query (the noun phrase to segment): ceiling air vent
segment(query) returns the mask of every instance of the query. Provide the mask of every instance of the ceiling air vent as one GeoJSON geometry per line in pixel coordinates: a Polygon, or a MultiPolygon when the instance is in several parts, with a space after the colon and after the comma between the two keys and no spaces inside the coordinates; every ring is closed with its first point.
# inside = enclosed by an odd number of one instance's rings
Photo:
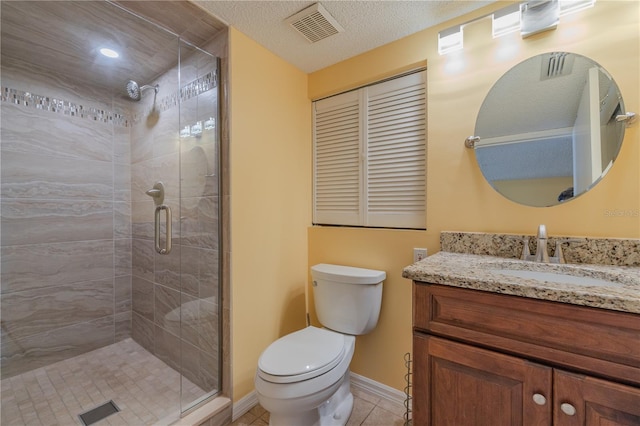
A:
{"type": "Polygon", "coordinates": [[[564,52],[553,52],[548,54],[542,59],[541,80],[544,80],[565,75],[571,74],[573,65],[574,56],[564,52]]]}
{"type": "Polygon", "coordinates": [[[340,24],[331,16],[321,4],[316,3],[284,20],[301,34],[306,39],[310,42],[314,43],[338,33],[344,31],[340,24]]]}

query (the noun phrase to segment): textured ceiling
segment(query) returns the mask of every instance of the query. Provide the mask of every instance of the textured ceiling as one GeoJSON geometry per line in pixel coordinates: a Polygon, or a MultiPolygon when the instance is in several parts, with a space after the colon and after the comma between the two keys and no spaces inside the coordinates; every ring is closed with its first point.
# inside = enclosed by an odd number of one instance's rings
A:
{"type": "Polygon", "coordinates": [[[315,3],[314,1],[274,1],[270,0],[250,1],[228,1],[200,0],[195,3],[227,24],[234,27],[285,60],[307,73],[315,71],[451,19],[490,4],[495,1],[472,0],[453,0],[445,1],[423,0],[406,1],[400,0],[356,1],[354,0],[324,0],[320,2],[345,30],[345,31],[315,43],[310,43],[284,21],[288,17],[315,3]]]}

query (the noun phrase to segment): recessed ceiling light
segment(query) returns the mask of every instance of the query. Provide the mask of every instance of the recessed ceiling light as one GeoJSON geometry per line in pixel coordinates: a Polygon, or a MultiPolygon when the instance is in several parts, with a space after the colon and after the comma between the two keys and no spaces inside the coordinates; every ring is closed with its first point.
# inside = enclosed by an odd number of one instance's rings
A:
{"type": "Polygon", "coordinates": [[[110,58],[117,58],[120,56],[119,53],[112,49],[108,48],[102,48],[99,50],[102,55],[103,55],[110,58]]]}

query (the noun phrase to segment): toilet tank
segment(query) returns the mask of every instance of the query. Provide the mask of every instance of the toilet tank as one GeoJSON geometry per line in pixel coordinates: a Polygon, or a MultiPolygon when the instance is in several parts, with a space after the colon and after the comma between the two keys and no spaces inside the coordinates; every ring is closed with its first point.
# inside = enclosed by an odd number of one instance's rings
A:
{"type": "Polygon", "coordinates": [[[327,328],[339,332],[354,335],[368,334],[377,324],[381,305],[383,281],[386,277],[386,273],[382,271],[359,268],[347,266],[326,264],[319,264],[311,267],[312,282],[316,312],[320,323],[327,328]]]}

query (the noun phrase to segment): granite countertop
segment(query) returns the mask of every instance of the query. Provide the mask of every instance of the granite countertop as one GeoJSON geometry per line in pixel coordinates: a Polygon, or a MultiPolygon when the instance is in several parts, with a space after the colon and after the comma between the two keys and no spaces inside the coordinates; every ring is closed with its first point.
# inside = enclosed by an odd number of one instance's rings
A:
{"type": "Polygon", "coordinates": [[[600,265],[547,264],[490,256],[440,252],[403,269],[403,277],[418,281],[538,299],[640,314],[640,267],[631,267],[600,265]],[[530,278],[524,278],[501,274],[495,270],[532,271],[558,273],[581,277],[585,277],[585,281],[596,279],[610,281],[609,285],[589,284],[561,283],[530,278]]]}

